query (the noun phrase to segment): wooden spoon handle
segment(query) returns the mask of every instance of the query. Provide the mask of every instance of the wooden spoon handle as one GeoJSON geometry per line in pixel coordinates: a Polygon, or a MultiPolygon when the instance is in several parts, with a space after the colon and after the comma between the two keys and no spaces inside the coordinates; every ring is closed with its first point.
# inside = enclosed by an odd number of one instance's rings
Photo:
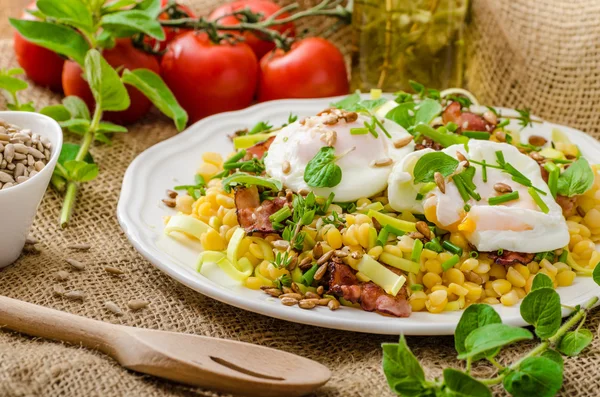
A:
{"type": "Polygon", "coordinates": [[[74,344],[79,344],[111,354],[113,349],[104,342],[118,336],[120,332],[119,328],[113,325],[79,316],[2,296],[0,296],[0,326],[29,335],[68,342],[74,344]]]}

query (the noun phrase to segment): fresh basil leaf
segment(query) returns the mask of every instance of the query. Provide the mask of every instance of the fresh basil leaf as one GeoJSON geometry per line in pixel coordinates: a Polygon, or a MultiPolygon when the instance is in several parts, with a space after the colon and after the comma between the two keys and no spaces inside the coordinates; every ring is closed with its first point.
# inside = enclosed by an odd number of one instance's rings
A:
{"type": "Polygon", "coordinates": [[[558,194],[569,197],[582,194],[589,190],[593,185],[595,177],[594,172],[591,168],[587,160],[581,157],[574,162],[559,176],[558,183],[558,194]]]}
{"type": "Polygon", "coordinates": [[[567,332],[562,338],[557,348],[560,352],[568,356],[576,356],[581,353],[584,349],[590,345],[593,339],[593,333],[587,329],[576,329],[576,330],[567,332]]]}
{"type": "Polygon", "coordinates": [[[452,368],[446,368],[443,372],[446,395],[454,397],[483,397],[492,396],[491,392],[487,386],[465,373],[452,368]]]}
{"type": "Polygon", "coordinates": [[[0,75],[0,88],[5,90],[12,94],[16,93],[27,88],[28,84],[24,81],[18,78],[13,77],[6,75],[0,75]]]}
{"type": "Polygon", "coordinates": [[[104,133],[124,133],[128,132],[127,128],[113,123],[102,121],[104,122],[100,122],[98,127],[97,132],[104,133]]]}
{"type": "Polygon", "coordinates": [[[563,358],[561,354],[555,350],[551,349],[549,349],[542,353],[541,357],[544,357],[549,359],[555,362],[560,365],[561,369],[564,367],[564,362],[563,358]]]}
{"type": "Polygon", "coordinates": [[[551,279],[546,275],[542,273],[538,273],[534,278],[532,284],[531,291],[537,290],[543,288],[549,288],[554,289],[554,285],[551,279]]]}
{"type": "Polygon", "coordinates": [[[387,382],[391,389],[397,393],[407,397],[428,395],[427,391],[428,387],[426,383],[424,372],[420,364],[407,345],[405,338],[402,334],[398,344],[386,343],[382,344],[383,356],[382,366],[387,382]]]}
{"type": "Polygon", "coordinates": [[[459,161],[448,155],[442,152],[432,152],[424,155],[418,160],[414,168],[413,174],[414,176],[414,183],[429,182],[434,182],[434,173],[439,172],[445,177],[446,177],[453,173],[457,168],[459,164],[459,161]]]}
{"type": "MultiPolygon", "coordinates": [[[[455,331],[454,339],[456,351],[460,354],[466,352],[465,341],[469,334],[480,327],[490,324],[497,324],[502,322],[500,317],[496,311],[491,306],[484,304],[473,304],[463,311],[459,322],[455,331]]],[[[490,355],[495,356],[498,352],[497,350],[490,355]]],[[[474,357],[474,361],[484,357],[474,357]]]]}
{"type": "Polygon", "coordinates": [[[92,180],[96,178],[99,172],[99,169],[97,165],[93,163],[88,163],[84,161],[71,160],[64,163],[64,167],[68,170],[69,176],[72,181],[79,182],[87,182],[92,180]]]}
{"type": "Polygon", "coordinates": [[[50,117],[55,120],[60,122],[68,120],[71,118],[71,115],[65,106],[61,105],[51,105],[43,108],[38,112],[50,117]]]}
{"type": "Polygon", "coordinates": [[[47,22],[22,20],[10,18],[10,23],[24,38],[33,43],[49,49],[72,59],[83,66],[86,53],[89,48],[88,42],[78,33],[73,29],[69,27],[47,22]]]}
{"type": "Polygon", "coordinates": [[[504,324],[498,324],[494,323],[483,326],[471,332],[467,337],[465,341],[465,352],[458,355],[457,359],[466,359],[470,357],[474,357],[482,353],[519,341],[532,339],[533,335],[527,329],[509,326],[504,324]]]}
{"type": "Polygon", "coordinates": [[[65,121],[59,122],[60,126],[70,131],[81,135],[86,133],[90,128],[90,121],[85,119],[70,119],[65,121]]]}
{"type": "Polygon", "coordinates": [[[415,117],[414,124],[424,124],[429,125],[433,119],[439,115],[442,111],[442,106],[438,101],[428,98],[419,103],[415,107],[415,117]]]}
{"type": "Polygon", "coordinates": [[[139,90],[152,101],[155,106],[168,117],[174,120],[177,129],[180,131],[184,129],[188,120],[188,116],[186,112],[179,104],[177,100],[171,91],[164,82],[160,76],[148,69],[137,69],[132,71],[125,69],[122,75],[122,82],[133,86],[139,90]]]}
{"type": "Polygon", "coordinates": [[[82,119],[91,120],[90,113],[88,108],[84,101],[80,98],[76,96],[66,96],[62,101],[63,104],[73,118],[78,118],[82,119]]]}
{"type": "Polygon", "coordinates": [[[351,107],[356,105],[361,99],[360,94],[357,92],[354,93],[341,100],[337,102],[331,103],[330,106],[335,108],[347,110],[351,107]]]}
{"type": "Polygon", "coordinates": [[[420,96],[424,95],[425,91],[425,89],[424,85],[415,81],[411,80],[409,80],[409,84],[414,91],[420,96]]]}
{"type": "Polygon", "coordinates": [[[85,75],[97,105],[103,110],[116,111],[127,109],[130,104],[130,98],[117,72],[106,61],[97,50],[90,50],[86,56],[85,61],[85,75]]]}
{"type": "Polygon", "coordinates": [[[414,102],[407,102],[399,105],[392,109],[386,114],[385,118],[393,121],[401,126],[410,132],[411,128],[415,123],[415,106],[416,106],[414,102]]]}
{"type": "Polygon", "coordinates": [[[143,11],[154,19],[155,19],[159,16],[162,9],[162,4],[161,0],[143,0],[134,7],[134,9],[143,11]]]}
{"type": "Polygon", "coordinates": [[[506,390],[514,397],[552,397],[559,391],[562,385],[563,377],[563,372],[561,366],[551,359],[544,357],[531,357],[524,360],[516,370],[510,372],[504,379],[503,384],[506,390]]]}
{"type": "Polygon", "coordinates": [[[362,100],[356,103],[346,107],[344,107],[344,110],[351,111],[365,111],[369,112],[376,109],[386,103],[388,101],[384,98],[380,98],[373,100],[362,100]]]}
{"type": "Polygon", "coordinates": [[[86,6],[81,0],[37,0],[36,4],[37,8],[47,16],[52,18],[60,23],[72,26],[87,32],[93,32],[94,28],[93,27],[94,24],[92,14],[86,6]]]}
{"type": "Polygon", "coordinates": [[[600,284],[600,261],[595,267],[593,273],[593,279],[599,286],[600,284]]]}
{"type": "Polygon", "coordinates": [[[127,7],[138,4],[138,0],[116,0],[114,1],[106,3],[108,4],[103,5],[101,9],[101,13],[102,15],[120,11],[124,8],[127,7]]]}
{"type": "Polygon", "coordinates": [[[165,34],[159,22],[143,11],[133,10],[129,10],[105,15],[101,19],[100,23],[103,28],[121,35],[122,32],[126,32],[125,35],[127,36],[132,32],[140,32],[161,41],[165,39],[165,34]]]}
{"type": "Polygon", "coordinates": [[[329,146],[321,148],[317,154],[309,161],[305,169],[304,176],[304,181],[311,187],[332,187],[336,186],[341,182],[342,176],[342,170],[335,162],[337,159],[334,148],[329,146]]]}
{"type": "MultiPolygon", "coordinates": [[[[77,144],[69,143],[64,143],[61,148],[61,152],[58,159],[58,163],[64,166],[65,163],[75,159],[81,147],[77,144]]],[[[84,159],[85,163],[94,163],[92,155],[88,152],[84,159]]]]}
{"type": "Polygon", "coordinates": [[[545,339],[553,336],[560,327],[562,318],[561,311],[560,298],[558,294],[555,290],[548,288],[542,288],[531,291],[523,300],[520,307],[520,313],[524,320],[535,327],[535,332],[540,338],[545,339]]]}

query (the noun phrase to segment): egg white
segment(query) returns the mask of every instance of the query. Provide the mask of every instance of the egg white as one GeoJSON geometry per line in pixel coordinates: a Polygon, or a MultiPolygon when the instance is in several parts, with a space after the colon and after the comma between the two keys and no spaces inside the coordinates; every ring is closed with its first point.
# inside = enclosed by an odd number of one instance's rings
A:
{"type": "Polygon", "coordinates": [[[380,129],[378,139],[371,134],[355,135],[350,134],[351,128],[364,128],[364,122],[370,122],[370,116],[359,114],[356,121],[348,123],[342,119],[333,125],[326,125],[327,115],[309,117],[302,122],[298,121],[283,128],[277,135],[270,147],[264,161],[267,173],[273,178],[280,180],[286,187],[297,193],[303,190],[312,191],[318,196],[327,197],[332,191],[336,202],[349,202],[374,195],[385,190],[393,164],[415,150],[413,141],[401,148],[395,148],[393,142],[410,135],[400,126],[388,120],[379,119],[392,138],[387,137],[380,129]],[[310,187],[304,180],[304,173],[308,163],[326,143],[326,137],[334,131],[336,137],[334,147],[336,156],[345,155],[335,162],[342,169],[342,179],[338,185],[330,188],[320,188],[310,187]],[[393,163],[387,166],[379,167],[373,165],[374,161],[386,159],[391,158],[393,163]],[[287,160],[291,168],[287,174],[283,172],[284,164],[287,160]]]}

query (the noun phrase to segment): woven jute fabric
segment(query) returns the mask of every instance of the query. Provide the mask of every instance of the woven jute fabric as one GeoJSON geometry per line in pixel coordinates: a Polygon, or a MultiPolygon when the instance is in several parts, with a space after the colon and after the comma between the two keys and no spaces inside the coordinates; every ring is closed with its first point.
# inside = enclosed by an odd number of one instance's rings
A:
{"type": "MultiPolygon", "coordinates": [[[[15,264],[0,271],[0,294],[94,319],[138,327],[182,332],[250,342],[291,352],[319,361],[330,368],[333,374],[331,381],[317,392],[316,396],[391,396],[381,369],[381,343],[397,341],[396,336],[381,336],[331,330],[289,323],[244,311],[202,296],[164,275],[138,254],[128,242],[118,224],[115,213],[123,175],[128,164],[144,149],[175,134],[173,126],[160,115],[153,113],[131,128],[128,134],[119,135],[112,146],[95,146],[91,149],[102,171],[97,181],[83,185],[71,224],[65,231],[56,227],[62,199],[52,190],[48,191],[41,205],[31,234],[40,240],[41,253],[23,255],[15,264]],[[58,283],[68,290],[82,290],[88,295],[83,304],[53,296],[53,287],[58,283]],[[149,308],[136,312],[129,311],[125,305],[132,299],[144,299],[150,302],[149,308]],[[118,317],[103,308],[108,299],[123,308],[125,315],[118,317]],[[89,243],[93,246],[89,252],[74,252],[66,247],[74,243],[89,243]],[[88,265],[82,272],[69,269],[66,258],[76,259],[88,265]],[[102,270],[106,266],[118,267],[126,273],[118,278],[102,270]],[[53,275],[60,270],[70,271],[68,281],[56,282],[53,275]]],[[[474,0],[471,18],[468,79],[471,89],[486,103],[508,106],[527,106],[540,116],[579,128],[595,136],[600,136],[600,3],[596,0],[474,0]]],[[[217,394],[164,381],[125,370],[104,355],[79,347],[29,337],[7,331],[0,331],[0,396],[213,396],[217,394]]],[[[600,389],[600,337],[580,357],[566,359],[564,387],[561,396],[597,396],[600,389]]],[[[440,376],[442,368],[458,365],[452,337],[409,337],[408,342],[430,376],[440,376]]],[[[40,87],[31,87],[22,98],[35,101],[38,108],[59,101],[60,97],[40,87]]],[[[16,66],[10,39],[0,41],[0,68],[16,66]]],[[[0,1],[1,35],[9,36],[6,14],[16,15],[18,8],[13,2],[0,1]]],[[[532,346],[525,343],[503,351],[499,361],[510,362],[532,346]]],[[[331,38],[347,53],[350,32],[346,27],[331,38]]],[[[200,13],[207,13],[218,1],[198,0],[191,5],[200,13]]],[[[596,333],[600,320],[600,311],[596,310],[588,317],[587,326],[596,333]]],[[[491,375],[494,369],[481,365],[476,372],[491,375]]],[[[325,28],[321,20],[312,23],[318,33],[325,28]]],[[[210,148],[198,147],[199,153],[210,148]]]]}

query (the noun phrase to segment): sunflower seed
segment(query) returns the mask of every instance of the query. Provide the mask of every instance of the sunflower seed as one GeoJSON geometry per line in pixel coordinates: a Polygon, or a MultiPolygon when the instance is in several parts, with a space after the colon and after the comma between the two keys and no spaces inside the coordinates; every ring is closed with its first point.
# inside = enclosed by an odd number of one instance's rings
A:
{"type": "Polygon", "coordinates": [[[278,289],[274,288],[268,288],[270,289],[265,289],[264,292],[274,297],[279,297],[282,293],[282,291],[278,289]]]}
{"type": "Polygon", "coordinates": [[[356,260],[358,260],[362,258],[363,257],[363,253],[359,251],[353,251],[351,255],[352,258],[356,260]]]}
{"type": "Polygon", "coordinates": [[[320,306],[327,306],[331,300],[331,298],[319,298],[317,304],[320,306]]]}
{"type": "Polygon", "coordinates": [[[297,283],[293,282],[292,281],[291,287],[293,292],[301,295],[302,293],[302,292],[299,287],[297,283]]]}
{"type": "Polygon", "coordinates": [[[167,207],[174,208],[176,205],[176,201],[174,199],[170,199],[170,198],[168,199],[162,199],[162,201],[167,207]]]}
{"type": "Polygon", "coordinates": [[[14,183],[15,181],[13,177],[7,173],[2,171],[0,171],[0,182],[3,183],[14,183]]]}
{"type": "Polygon", "coordinates": [[[172,199],[174,199],[178,196],[178,192],[177,192],[173,190],[168,189],[166,192],[167,196],[172,199]]]}
{"type": "Polygon", "coordinates": [[[86,295],[84,292],[77,290],[73,290],[73,291],[66,292],[63,296],[71,300],[78,300],[82,301],[85,299],[86,295]]]}
{"type": "Polygon", "coordinates": [[[111,312],[119,316],[123,314],[123,313],[119,306],[113,302],[111,301],[108,301],[104,302],[104,307],[111,312]]]}
{"type": "Polygon", "coordinates": [[[282,164],[282,172],[287,175],[291,170],[291,166],[289,162],[290,161],[284,160],[284,162],[282,164]]]}
{"type": "Polygon", "coordinates": [[[281,299],[281,302],[283,305],[290,306],[296,305],[298,302],[298,300],[290,297],[286,297],[281,299]]]}
{"type": "Polygon", "coordinates": [[[150,304],[147,301],[138,299],[133,299],[135,300],[130,300],[127,305],[132,310],[139,310],[147,307],[150,304]]]}
{"type": "Polygon", "coordinates": [[[498,121],[496,114],[491,111],[487,110],[489,111],[484,112],[482,116],[484,120],[491,124],[495,125],[499,122],[498,121]]]}
{"type": "Polygon", "coordinates": [[[337,300],[333,299],[331,299],[328,303],[327,305],[329,309],[333,311],[339,309],[340,305],[340,304],[337,300]]]}
{"type": "Polygon", "coordinates": [[[318,295],[322,295],[324,291],[324,287],[323,286],[319,286],[316,291],[318,295]]]}
{"type": "Polygon", "coordinates": [[[65,293],[65,291],[63,287],[59,285],[54,285],[53,288],[53,294],[56,296],[63,296],[65,293]]]}
{"type": "Polygon", "coordinates": [[[434,174],[434,178],[435,182],[442,194],[445,194],[446,191],[445,186],[445,180],[443,176],[440,172],[435,172],[434,174]]]}
{"type": "Polygon", "coordinates": [[[469,167],[470,164],[469,163],[467,158],[459,151],[457,151],[456,155],[459,162],[464,162],[464,168],[469,167]]]}
{"type": "Polygon", "coordinates": [[[313,259],[311,257],[307,257],[303,259],[298,266],[300,269],[304,271],[307,270],[312,267],[312,263],[313,259]]]}
{"type": "Polygon", "coordinates": [[[391,165],[393,162],[394,161],[390,158],[383,158],[385,159],[381,159],[373,161],[370,165],[374,167],[385,167],[391,165]]]}
{"type": "Polygon", "coordinates": [[[430,239],[431,239],[431,231],[428,226],[424,221],[418,221],[416,224],[416,228],[418,232],[422,234],[425,238],[430,239]]]}
{"type": "Polygon", "coordinates": [[[308,299],[320,299],[321,297],[317,294],[313,292],[309,291],[307,291],[305,295],[305,298],[308,299]]]}
{"type": "Polygon", "coordinates": [[[545,157],[541,155],[537,152],[534,151],[530,153],[529,156],[536,161],[540,162],[541,161],[545,160],[545,157]]]}
{"type": "Polygon", "coordinates": [[[393,144],[396,149],[399,149],[404,147],[408,145],[413,139],[413,137],[411,136],[407,136],[402,138],[401,138],[394,141],[393,144]]]}
{"type": "Polygon", "coordinates": [[[66,259],[67,264],[68,263],[74,268],[81,271],[85,269],[85,264],[82,263],[82,262],[72,259],[66,259]]]}
{"type": "Polygon", "coordinates": [[[290,245],[289,241],[283,240],[277,240],[272,243],[272,244],[275,248],[286,249],[290,246],[290,245]]]}
{"type": "Polygon", "coordinates": [[[105,266],[104,269],[107,272],[114,275],[121,275],[125,273],[121,270],[115,267],[109,266],[105,266]]]}
{"type": "Polygon", "coordinates": [[[334,253],[333,249],[332,251],[329,251],[321,256],[317,261],[316,263],[319,265],[321,265],[330,260],[334,253]]]}
{"type": "Polygon", "coordinates": [[[506,134],[504,131],[500,130],[496,130],[494,134],[497,140],[501,142],[505,142],[506,140],[506,134]]]}
{"type": "Polygon", "coordinates": [[[325,274],[327,270],[327,263],[324,263],[318,268],[314,275],[314,280],[316,280],[318,281],[322,279],[325,274]]]}
{"type": "Polygon", "coordinates": [[[536,146],[542,146],[546,144],[548,142],[547,141],[544,137],[533,135],[531,136],[530,136],[528,140],[529,144],[536,146]]]}
{"type": "Polygon", "coordinates": [[[313,248],[312,252],[313,258],[318,259],[323,255],[323,250],[321,242],[317,242],[313,248]]]}
{"type": "Polygon", "coordinates": [[[318,300],[319,299],[303,299],[298,302],[299,307],[303,309],[312,309],[317,306],[318,300]]]}
{"type": "Polygon", "coordinates": [[[495,191],[499,192],[500,193],[510,193],[512,192],[512,188],[508,185],[504,183],[495,183],[493,187],[495,191]]]}
{"type": "Polygon", "coordinates": [[[291,298],[298,300],[302,299],[302,295],[298,293],[287,293],[279,296],[280,299],[291,298]]]}
{"type": "Polygon", "coordinates": [[[68,279],[69,277],[69,273],[65,271],[58,271],[55,275],[55,279],[58,281],[64,281],[68,279]]]}
{"type": "Polygon", "coordinates": [[[75,250],[87,251],[88,250],[91,248],[91,245],[87,243],[79,243],[75,244],[71,244],[67,245],[67,248],[75,250]]]}

